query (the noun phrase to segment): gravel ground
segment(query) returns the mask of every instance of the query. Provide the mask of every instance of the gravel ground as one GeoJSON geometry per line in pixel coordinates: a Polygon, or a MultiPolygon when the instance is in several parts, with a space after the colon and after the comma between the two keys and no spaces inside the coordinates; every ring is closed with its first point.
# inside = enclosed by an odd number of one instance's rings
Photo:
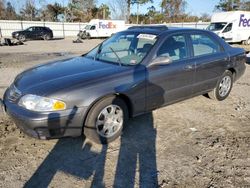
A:
{"type": "MultiPolygon", "coordinates": [[[[46,141],[33,139],[20,132],[9,118],[0,114],[0,187],[87,187],[211,187],[250,187],[250,73],[250,65],[247,65],[246,72],[242,78],[235,83],[231,94],[225,101],[217,102],[201,96],[156,110],[151,113],[131,119],[124,131],[121,138],[107,146],[97,145],[83,138],[70,138],[46,141]]],[[[43,41],[29,41],[24,46],[0,47],[0,96],[18,73],[32,66],[54,60],[80,55],[97,45],[101,40],[96,39],[77,44],[72,43],[72,39],[43,41]]]]}

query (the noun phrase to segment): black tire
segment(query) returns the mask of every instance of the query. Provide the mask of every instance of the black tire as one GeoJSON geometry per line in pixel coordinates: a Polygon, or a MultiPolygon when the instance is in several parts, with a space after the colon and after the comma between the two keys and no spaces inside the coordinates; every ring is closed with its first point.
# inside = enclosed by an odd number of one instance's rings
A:
{"type": "Polygon", "coordinates": [[[128,110],[127,106],[124,101],[120,98],[116,96],[110,96],[99,101],[92,107],[87,116],[84,127],[84,135],[91,140],[99,144],[107,144],[113,141],[119,137],[122,133],[122,130],[128,119],[128,110]],[[98,129],[96,125],[97,119],[102,111],[102,110],[111,105],[115,105],[118,106],[122,109],[123,113],[123,121],[122,125],[120,129],[118,129],[116,133],[110,137],[106,138],[108,137],[101,136],[97,129],[98,129]]]}
{"type": "Polygon", "coordinates": [[[215,88],[210,92],[208,94],[209,98],[219,101],[221,101],[227,98],[230,93],[233,86],[233,76],[232,72],[227,70],[218,81],[215,88]],[[230,84],[228,84],[229,88],[224,90],[227,91],[223,93],[223,96],[222,94],[222,89],[221,85],[222,85],[225,79],[230,79],[230,84]]]}
{"type": "Polygon", "coordinates": [[[89,33],[86,34],[86,38],[87,40],[91,39],[91,37],[89,33]]]}
{"type": "Polygon", "coordinates": [[[22,42],[25,42],[26,40],[26,39],[25,35],[21,35],[23,34],[19,35],[18,40],[22,42]]]}
{"type": "Polygon", "coordinates": [[[43,36],[44,41],[45,40],[51,40],[52,37],[50,36],[52,35],[46,34],[43,36]]]}

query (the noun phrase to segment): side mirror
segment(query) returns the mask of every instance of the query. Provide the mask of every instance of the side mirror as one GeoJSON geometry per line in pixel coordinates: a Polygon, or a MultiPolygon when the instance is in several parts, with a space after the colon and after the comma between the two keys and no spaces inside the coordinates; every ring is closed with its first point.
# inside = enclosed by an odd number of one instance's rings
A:
{"type": "Polygon", "coordinates": [[[172,63],[172,61],[169,56],[158,56],[160,57],[156,57],[150,64],[150,66],[151,66],[166,65],[172,63]]]}

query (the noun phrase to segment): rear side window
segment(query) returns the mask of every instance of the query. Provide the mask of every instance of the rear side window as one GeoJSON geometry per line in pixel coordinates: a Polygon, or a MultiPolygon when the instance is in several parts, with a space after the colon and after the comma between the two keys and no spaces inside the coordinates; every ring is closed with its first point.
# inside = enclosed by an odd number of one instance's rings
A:
{"type": "Polygon", "coordinates": [[[204,34],[193,34],[192,36],[191,34],[191,38],[194,52],[194,56],[199,56],[212,54],[217,53],[221,51],[221,48],[219,44],[208,36],[204,34]]]}
{"type": "Polygon", "coordinates": [[[172,61],[175,61],[184,59],[188,57],[187,48],[186,40],[184,35],[175,35],[168,37],[165,41],[160,48],[157,53],[157,56],[169,56],[172,61]]]}

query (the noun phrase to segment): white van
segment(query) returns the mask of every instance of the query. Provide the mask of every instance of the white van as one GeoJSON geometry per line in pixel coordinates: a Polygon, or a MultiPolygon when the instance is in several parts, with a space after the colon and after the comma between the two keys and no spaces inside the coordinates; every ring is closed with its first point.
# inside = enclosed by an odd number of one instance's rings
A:
{"type": "Polygon", "coordinates": [[[250,45],[250,11],[231,11],[229,12],[225,12],[215,13],[212,15],[211,22],[207,29],[212,31],[217,34],[227,42],[231,43],[242,42],[243,44],[247,44],[250,45]]]}
{"type": "Polygon", "coordinates": [[[88,38],[86,39],[93,38],[110,37],[111,35],[115,33],[126,29],[125,22],[126,21],[120,20],[108,20],[92,19],[85,27],[85,28],[78,33],[78,37],[82,38],[83,39],[88,38]]]}

